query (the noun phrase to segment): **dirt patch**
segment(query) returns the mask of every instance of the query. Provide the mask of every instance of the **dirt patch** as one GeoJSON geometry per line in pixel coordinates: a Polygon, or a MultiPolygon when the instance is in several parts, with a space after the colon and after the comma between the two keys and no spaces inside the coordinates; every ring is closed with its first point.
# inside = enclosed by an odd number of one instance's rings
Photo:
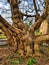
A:
{"type": "MultiPolygon", "coordinates": [[[[25,59],[21,57],[17,54],[17,52],[12,51],[12,47],[11,49],[8,45],[8,48],[7,46],[2,48],[0,46],[0,65],[27,65],[27,63],[31,57],[25,58],[25,59]]],[[[42,57],[33,57],[36,59],[37,63],[38,64],[32,64],[35,65],[49,65],[49,57],[44,54],[43,55],[42,57]]]]}

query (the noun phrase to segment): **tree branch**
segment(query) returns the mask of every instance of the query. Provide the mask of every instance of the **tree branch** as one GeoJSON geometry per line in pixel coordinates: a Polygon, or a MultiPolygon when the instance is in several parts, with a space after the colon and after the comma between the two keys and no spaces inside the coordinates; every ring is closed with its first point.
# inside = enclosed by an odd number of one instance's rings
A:
{"type": "Polygon", "coordinates": [[[34,31],[39,28],[39,27],[43,21],[45,18],[46,20],[47,15],[48,17],[48,11],[47,13],[48,9],[47,11],[48,7],[47,9],[48,4],[47,0],[44,1],[46,1],[44,10],[42,16],[40,17],[39,18],[31,27],[29,31],[30,31],[30,33],[34,34],[34,31]]]}
{"type": "Polygon", "coordinates": [[[49,40],[49,35],[44,35],[37,37],[34,41],[34,43],[39,44],[39,42],[45,41],[49,40]]]}
{"type": "Polygon", "coordinates": [[[0,22],[4,23],[4,25],[8,28],[14,33],[18,34],[22,31],[19,29],[18,29],[11,25],[0,15],[0,22]]]}
{"type": "Polygon", "coordinates": [[[38,13],[38,12],[35,0],[33,0],[34,6],[36,13],[37,15],[38,13]]]}

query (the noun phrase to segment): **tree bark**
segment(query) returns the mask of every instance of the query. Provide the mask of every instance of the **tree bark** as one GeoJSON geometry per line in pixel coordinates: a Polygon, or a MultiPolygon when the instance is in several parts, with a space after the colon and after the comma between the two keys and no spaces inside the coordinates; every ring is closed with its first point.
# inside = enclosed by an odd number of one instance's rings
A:
{"type": "MultiPolygon", "coordinates": [[[[39,19],[34,23],[34,25],[31,26],[31,28],[29,30],[27,30],[24,28],[25,27],[25,24],[21,20],[22,20],[22,17],[23,16],[22,13],[19,11],[19,8],[18,8],[18,3],[17,3],[17,0],[10,0],[11,9],[13,14],[12,14],[12,19],[14,23],[17,23],[17,22],[15,22],[15,19],[16,21],[18,20],[18,21],[20,21],[22,24],[19,23],[19,27],[18,28],[12,25],[11,25],[0,15],[0,28],[2,28],[2,29],[7,37],[8,43],[13,46],[12,47],[14,48],[15,51],[17,49],[18,52],[20,52],[21,55],[25,54],[24,55],[31,55],[32,57],[33,51],[36,52],[36,50],[39,52],[39,48],[38,48],[39,46],[38,45],[39,45],[39,42],[41,42],[41,41],[46,41],[46,40],[49,40],[49,34],[48,35],[38,36],[38,37],[35,37],[34,32],[37,29],[39,28],[44,19],[46,19],[46,17],[48,16],[48,13],[47,10],[49,10],[47,9],[47,5],[48,5],[48,0],[45,0],[46,4],[45,4],[45,8],[44,11],[41,17],[39,17],[39,19]],[[32,50],[32,48],[31,45],[33,45],[34,48],[34,50],[32,50]],[[35,48],[36,46],[37,48],[35,48]],[[24,25],[24,27],[23,26],[24,25]],[[24,32],[24,31],[26,31],[24,32]],[[16,20],[17,19],[17,20],[16,20]],[[21,27],[22,26],[22,27],[21,27]],[[30,49],[29,48],[30,48],[30,49]],[[31,51],[30,51],[31,50],[31,51]],[[30,54],[31,53],[31,54],[30,54]]],[[[37,8],[35,7],[35,9],[37,8]]],[[[37,13],[37,11],[36,12],[37,13]]],[[[16,25],[18,25],[16,24],[16,25]]],[[[27,15],[26,16],[27,16],[27,15]]]]}

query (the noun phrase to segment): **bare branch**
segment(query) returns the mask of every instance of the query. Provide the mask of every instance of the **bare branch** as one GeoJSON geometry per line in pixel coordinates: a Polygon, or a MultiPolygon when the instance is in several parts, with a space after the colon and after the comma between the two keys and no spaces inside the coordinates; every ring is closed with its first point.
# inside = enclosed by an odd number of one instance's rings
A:
{"type": "Polygon", "coordinates": [[[39,44],[39,42],[45,41],[49,40],[49,35],[44,35],[37,37],[34,41],[34,43],[39,44]]]}
{"type": "Polygon", "coordinates": [[[37,15],[38,13],[38,12],[35,0],[33,0],[34,6],[36,13],[37,15]]]}
{"type": "Polygon", "coordinates": [[[19,34],[17,33],[21,32],[21,30],[16,28],[11,25],[3,18],[2,17],[0,14],[0,22],[4,23],[4,25],[8,28],[14,33],[19,34]]]}

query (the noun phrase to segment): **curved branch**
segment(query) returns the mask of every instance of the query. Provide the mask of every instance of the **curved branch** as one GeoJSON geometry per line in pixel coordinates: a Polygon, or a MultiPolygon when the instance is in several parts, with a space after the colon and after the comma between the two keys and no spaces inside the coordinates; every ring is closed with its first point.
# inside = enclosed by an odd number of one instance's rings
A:
{"type": "Polygon", "coordinates": [[[30,33],[34,34],[34,31],[39,28],[39,27],[43,21],[48,15],[48,11],[47,13],[48,9],[47,6],[48,8],[48,4],[47,0],[44,1],[46,1],[45,6],[45,8],[41,17],[39,17],[39,18],[31,27],[29,31],[30,31],[30,33]]]}
{"type": "Polygon", "coordinates": [[[44,35],[37,37],[34,41],[34,43],[39,44],[39,42],[45,41],[49,40],[49,35],[44,35]]]}
{"type": "Polygon", "coordinates": [[[0,16],[0,22],[4,23],[4,25],[8,28],[14,33],[18,34],[22,31],[21,30],[16,28],[8,23],[4,18],[2,18],[1,14],[0,16]]]}
{"type": "Polygon", "coordinates": [[[44,14],[37,20],[38,21],[34,23],[31,27],[29,31],[30,31],[30,33],[34,34],[34,31],[39,28],[39,27],[43,21],[47,16],[49,14],[44,13],[46,14],[44,14]]]}

